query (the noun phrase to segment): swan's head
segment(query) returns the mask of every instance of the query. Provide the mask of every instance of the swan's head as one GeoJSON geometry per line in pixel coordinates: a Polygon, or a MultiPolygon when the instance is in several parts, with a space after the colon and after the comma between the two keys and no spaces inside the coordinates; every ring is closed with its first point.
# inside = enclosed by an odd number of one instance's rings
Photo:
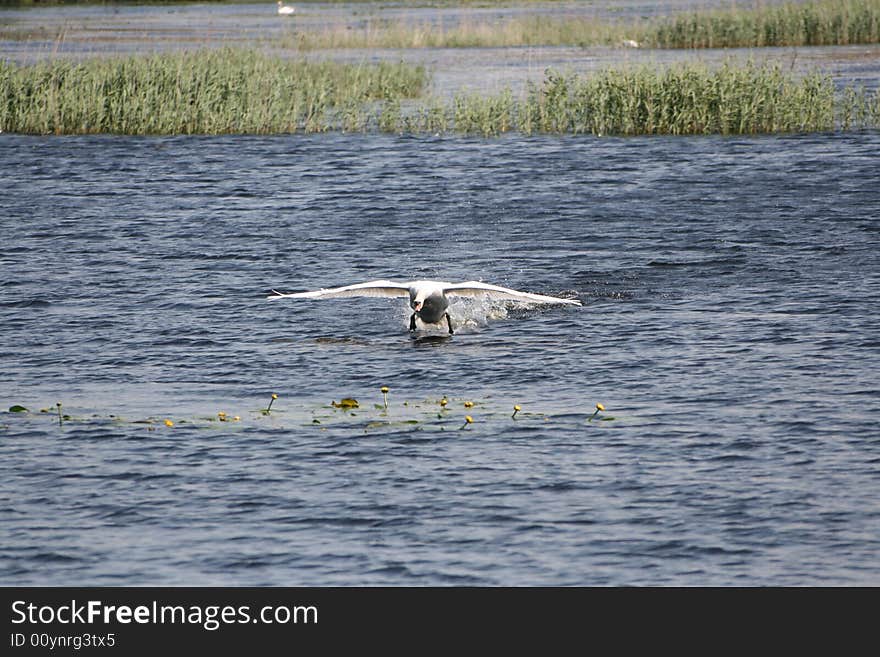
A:
{"type": "Polygon", "coordinates": [[[411,296],[410,304],[414,312],[418,314],[424,322],[434,323],[440,320],[448,307],[448,301],[442,293],[435,290],[427,290],[421,289],[411,296]]]}

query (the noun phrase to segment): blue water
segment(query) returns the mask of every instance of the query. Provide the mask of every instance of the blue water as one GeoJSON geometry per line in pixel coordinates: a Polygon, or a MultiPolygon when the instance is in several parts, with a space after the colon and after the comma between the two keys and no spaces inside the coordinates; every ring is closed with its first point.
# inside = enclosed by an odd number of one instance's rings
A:
{"type": "Polygon", "coordinates": [[[22,404],[29,413],[0,412],[0,583],[8,585],[526,585],[878,585],[880,575],[880,133],[742,138],[421,138],[339,135],[256,138],[0,137],[0,410],[22,404]],[[303,290],[381,278],[475,280],[583,300],[583,308],[516,307],[456,302],[451,311],[460,328],[452,338],[408,335],[406,302],[392,299],[266,301],[270,289],[303,290]],[[331,406],[346,396],[360,401],[354,410],[331,406]]]}

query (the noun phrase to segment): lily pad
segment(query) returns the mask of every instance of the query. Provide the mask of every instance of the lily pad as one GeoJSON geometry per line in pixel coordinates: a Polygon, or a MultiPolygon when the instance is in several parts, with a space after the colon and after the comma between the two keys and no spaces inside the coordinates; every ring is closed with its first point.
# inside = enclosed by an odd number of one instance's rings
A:
{"type": "Polygon", "coordinates": [[[24,413],[29,412],[27,408],[23,406],[19,405],[15,404],[17,405],[14,405],[9,408],[9,412],[16,413],[24,413]]]}

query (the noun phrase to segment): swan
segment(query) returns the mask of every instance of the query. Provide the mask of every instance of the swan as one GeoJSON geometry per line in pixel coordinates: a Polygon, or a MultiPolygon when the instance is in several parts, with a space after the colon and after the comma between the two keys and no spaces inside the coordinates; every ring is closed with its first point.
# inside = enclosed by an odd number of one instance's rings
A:
{"type": "Polygon", "coordinates": [[[291,6],[284,5],[282,0],[278,0],[277,4],[278,6],[277,13],[280,15],[290,15],[295,12],[295,8],[291,6]]]}
{"type": "Polygon", "coordinates": [[[406,282],[397,282],[385,280],[377,280],[340,287],[295,293],[283,293],[273,290],[268,299],[273,300],[285,298],[312,299],[358,297],[409,297],[411,307],[413,312],[410,318],[410,331],[416,331],[416,317],[426,324],[436,324],[445,318],[449,334],[454,334],[452,321],[447,310],[449,303],[448,297],[465,297],[547,304],[564,304],[582,306],[581,301],[574,299],[567,299],[519,291],[509,288],[473,281],[459,283],[425,280],[406,282]]]}

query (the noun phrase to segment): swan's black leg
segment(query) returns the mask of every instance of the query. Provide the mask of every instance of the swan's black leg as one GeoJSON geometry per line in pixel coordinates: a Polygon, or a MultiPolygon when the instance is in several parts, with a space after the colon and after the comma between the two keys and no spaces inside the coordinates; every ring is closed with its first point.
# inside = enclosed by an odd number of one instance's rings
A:
{"type": "Polygon", "coordinates": [[[415,331],[416,329],[416,316],[414,312],[411,316],[410,323],[410,331],[415,331]]]}
{"type": "Polygon", "coordinates": [[[448,313],[446,313],[445,316],[447,321],[449,333],[450,335],[454,334],[454,332],[452,322],[450,317],[448,313]]]}

